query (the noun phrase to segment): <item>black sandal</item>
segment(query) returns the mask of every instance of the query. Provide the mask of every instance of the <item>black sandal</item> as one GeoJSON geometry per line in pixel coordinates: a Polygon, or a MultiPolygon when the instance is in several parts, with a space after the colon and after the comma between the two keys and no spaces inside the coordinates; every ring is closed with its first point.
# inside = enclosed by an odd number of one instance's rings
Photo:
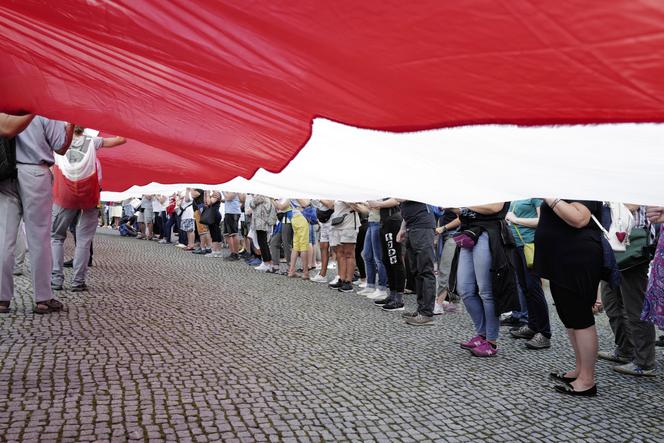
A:
{"type": "Polygon", "coordinates": [[[61,302],[55,299],[51,299],[44,302],[38,302],[35,307],[33,311],[36,314],[49,314],[47,313],[57,312],[62,310],[64,306],[61,302]]]}
{"type": "Polygon", "coordinates": [[[566,372],[551,372],[549,375],[552,379],[560,381],[568,384],[576,380],[576,377],[567,377],[565,376],[566,372]]]}
{"type": "Polygon", "coordinates": [[[597,396],[597,386],[595,385],[588,389],[583,391],[576,391],[573,387],[569,385],[563,386],[558,385],[554,386],[554,390],[559,393],[572,396],[593,397],[597,396]]]}
{"type": "Polygon", "coordinates": [[[10,301],[0,301],[0,314],[10,313],[10,301]]]}

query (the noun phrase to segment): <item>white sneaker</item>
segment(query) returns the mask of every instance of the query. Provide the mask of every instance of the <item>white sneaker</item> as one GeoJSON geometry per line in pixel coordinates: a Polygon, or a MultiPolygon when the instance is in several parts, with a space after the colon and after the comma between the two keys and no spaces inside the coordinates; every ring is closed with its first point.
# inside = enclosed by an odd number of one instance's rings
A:
{"type": "Polygon", "coordinates": [[[186,246],[180,243],[177,243],[175,246],[175,247],[183,249],[187,247],[186,246]]]}
{"type": "Polygon", "coordinates": [[[331,282],[330,280],[330,284],[334,285],[335,284],[339,281],[339,276],[337,275],[331,282]]]}
{"type": "Polygon", "coordinates": [[[337,266],[336,262],[329,262],[328,265],[328,269],[336,269],[337,267],[337,266]]]}
{"type": "Polygon", "coordinates": [[[434,315],[440,315],[444,314],[445,311],[444,310],[443,304],[435,303],[434,309],[433,312],[434,315]]]}
{"type": "Polygon", "coordinates": [[[260,265],[254,268],[256,270],[260,272],[265,272],[271,268],[271,266],[267,265],[264,262],[260,265]]]}
{"type": "Polygon", "coordinates": [[[222,252],[211,252],[213,253],[205,254],[205,257],[214,258],[219,258],[223,257],[223,256],[222,252]]]}
{"type": "Polygon", "coordinates": [[[375,288],[364,288],[358,292],[358,296],[359,295],[369,296],[373,294],[376,290],[375,288]]]}
{"type": "Polygon", "coordinates": [[[323,283],[327,283],[327,277],[322,276],[319,274],[318,274],[315,276],[310,278],[310,281],[314,282],[323,283]]]}
{"type": "Polygon", "coordinates": [[[367,284],[366,281],[367,280],[363,281],[359,279],[355,281],[354,280],[353,284],[358,286],[362,288],[365,288],[367,284]]]}
{"type": "Polygon", "coordinates": [[[374,300],[382,300],[386,298],[387,298],[388,293],[384,290],[382,290],[376,289],[372,294],[368,295],[367,294],[367,298],[374,300]]]}

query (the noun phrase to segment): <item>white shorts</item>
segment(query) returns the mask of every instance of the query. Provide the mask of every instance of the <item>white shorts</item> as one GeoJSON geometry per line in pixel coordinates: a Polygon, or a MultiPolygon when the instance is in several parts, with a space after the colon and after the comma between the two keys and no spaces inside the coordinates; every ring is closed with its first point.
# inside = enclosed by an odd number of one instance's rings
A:
{"type": "Polygon", "coordinates": [[[330,239],[329,244],[333,247],[338,246],[341,244],[354,244],[357,242],[358,230],[350,228],[352,229],[331,229],[329,236],[330,239]]]}
{"type": "Polygon", "coordinates": [[[331,225],[329,221],[328,222],[320,224],[320,235],[319,242],[322,243],[329,243],[330,241],[330,235],[331,225]]]}

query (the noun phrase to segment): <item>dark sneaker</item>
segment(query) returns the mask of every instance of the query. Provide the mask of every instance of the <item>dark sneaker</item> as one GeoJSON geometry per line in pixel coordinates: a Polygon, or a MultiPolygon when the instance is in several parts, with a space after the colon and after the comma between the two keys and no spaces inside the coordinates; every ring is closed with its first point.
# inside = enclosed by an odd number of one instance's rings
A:
{"type": "Polygon", "coordinates": [[[424,316],[420,314],[418,314],[418,315],[414,317],[410,317],[405,319],[405,323],[409,325],[416,326],[431,326],[434,324],[432,316],[424,316]]]}
{"type": "Polygon", "coordinates": [[[546,337],[540,333],[536,333],[531,339],[526,342],[526,347],[529,349],[533,349],[537,350],[550,348],[551,344],[550,339],[546,337]]]}
{"type": "Polygon", "coordinates": [[[59,291],[63,290],[63,286],[62,284],[54,283],[52,281],[51,285],[51,289],[54,290],[59,291]]]}
{"type": "Polygon", "coordinates": [[[344,283],[343,281],[339,280],[338,280],[334,283],[327,284],[330,289],[338,289],[342,287],[344,283]]]}
{"type": "Polygon", "coordinates": [[[237,255],[238,254],[232,253],[231,254],[224,258],[224,260],[229,261],[237,261],[241,258],[237,255]]]}
{"type": "Polygon", "coordinates": [[[206,254],[206,250],[205,249],[197,248],[193,250],[192,253],[198,255],[202,255],[206,254]]]}
{"type": "Polygon", "coordinates": [[[82,284],[80,284],[72,285],[70,290],[72,291],[70,292],[80,292],[87,291],[88,289],[87,285],[84,283],[82,284]]]}
{"type": "Polygon", "coordinates": [[[66,261],[63,263],[63,267],[68,268],[73,268],[73,259],[71,260],[66,261]]]}
{"type": "Polygon", "coordinates": [[[630,359],[628,357],[620,356],[617,351],[617,350],[612,351],[614,352],[606,352],[602,351],[598,352],[598,358],[601,359],[615,362],[625,364],[630,363],[630,359]]]}
{"type": "Polygon", "coordinates": [[[392,301],[382,306],[382,310],[387,311],[400,311],[404,310],[404,304],[402,303],[397,303],[392,301]]]}
{"type": "Polygon", "coordinates": [[[339,292],[347,293],[351,293],[355,291],[354,290],[353,285],[349,282],[343,282],[342,287],[341,285],[338,289],[339,292]]]}
{"type": "Polygon", "coordinates": [[[418,314],[417,310],[412,312],[408,311],[401,314],[402,318],[406,319],[407,318],[416,317],[418,314]]]}
{"type": "Polygon", "coordinates": [[[381,307],[386,305],[391,302],[390,301],[389,298],[385,298],[385,299],[376,300],[374,301],[374,305],[381,307]]]}
{"type": "Polygon", "coordinates": [[[529,340],[533,338],[535,336],[535,332],[530,329],[527,325],[525,325],[515,330],[510,330],[510,335],[515,338],[520,339],[525,339],[529,340]]]}
{"type": "Polygon", "coordinates": [[[517,319],[511,316],[509,316],[504,319],[500,320],[500,326],[505,326],[518,327],[522,326],[525,322],[520,319],[517,319]]]}
{"type": "Polygon", "coordinates": [[[639,376],[650,377],[656,377],[655,369],[644,369],[632,362],[622,365],[614,366],[613,370],[619,373],[627,375],[639,376]]]}
{"type": "Polygon", "coordinates": [[[661,335],[655,343],[655,346],[660,347],[664,347],[664,335],[661,335]]]}

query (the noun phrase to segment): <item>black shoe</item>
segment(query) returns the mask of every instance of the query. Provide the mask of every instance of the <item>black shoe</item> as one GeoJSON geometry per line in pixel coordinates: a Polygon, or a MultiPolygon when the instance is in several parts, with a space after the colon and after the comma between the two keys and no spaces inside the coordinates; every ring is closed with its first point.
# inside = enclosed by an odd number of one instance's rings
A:
{"type": "Polygon", "coordinates": [[[60,284],[51,283],[51,289],[54,290],[59,291],[63,290],[63,286],[64,285],[60,284]]]}
{"type": "Polygon", "coordinates": [[[562,371],[564,372],[551,372],[549,375],[550,378],[568,384],[576,380],[576,377],[567,377],[565,376],[566,372],[562,371]]]}
{"type": "Polygon", "coordinates": [[[410,311],[402,313],[401,316],[401,317],[405,319],[408,318],[415,317],[418,315],[418,311],[416,310],[412,312],[410,312],[410,311]]]}
{"type": "Polygon", "coordinates": [[[339,292],[347,293],[351,293],[355,291],[354,290],[353,285],[349,282],[343,282],[342,287],[341,285],[338,289],[339,292]]]}
{"type": "Polygon", "coordinates": [[[86,284],[84,283],[82,284],[72,285],[70,291],[73,292],[79,292],[88,291],[88,288],[86,284]]]}
{"type": "Polygon", "coordinates": [[[500,320],[500,326],[504,326],[519,327],[527,323],[521,320],[522,319],[517,319],[511,316],[508,317],[502,320],[500,320]]]}
{"type": "Polygon", "coordinates": [[[341,288],[344,282],[340,280],[337,281],[337,282],[333,284],[333,283],[328,284],[328,287],[331,289],[337,289],[341,288]]]}
{"type": "Polygon", "coordinates": [[[664,335],[661,335],[657,341],[656,339],[655,346],[660,347],[664,347],[664,335]]]}
{"type": "Polygon", "coordinates": [[[554,390],[559,393],[572,396],[594,397],[597,396],[597,388],[595,384],[590,388],[586,390],[582,391],[576,391],[572,386],[568,385],[564,385],[562,386],[558,385],[554,386],[554,390]]]}
{"type": "Polygon", "coordinates": [[[73,258],[72,260],[66,261],[63,263],[63,267],[68,268],[73,268],[73,258]]]}
{"type": "Polygon", "coordinates": [[[374,305],[381,307],[386,305],[390,303],[391,301],[389,298],[389,297],[382,300],[378,300],[374,301],[374,305]]]}
{"type": "Polygon", "coordinates": [[[404,310],[404,304],[402,303],[397,303],[393,301],[388,303],[382,307],[382,310],[387,311],[400,311],[404,310]]]}
{"type": "Polygon", "coordinates": [[[231,254],[224,258],[224,260],[229,261],[236,261],[240,260],[240,259],[239,255],[235,253],[231,253],[231,254]]]}
{"type": "Polygon", "coordinates": [[[91,257],[88,262],[88,267],[92,267],[93,265],[93,261],[91,257]]]}

